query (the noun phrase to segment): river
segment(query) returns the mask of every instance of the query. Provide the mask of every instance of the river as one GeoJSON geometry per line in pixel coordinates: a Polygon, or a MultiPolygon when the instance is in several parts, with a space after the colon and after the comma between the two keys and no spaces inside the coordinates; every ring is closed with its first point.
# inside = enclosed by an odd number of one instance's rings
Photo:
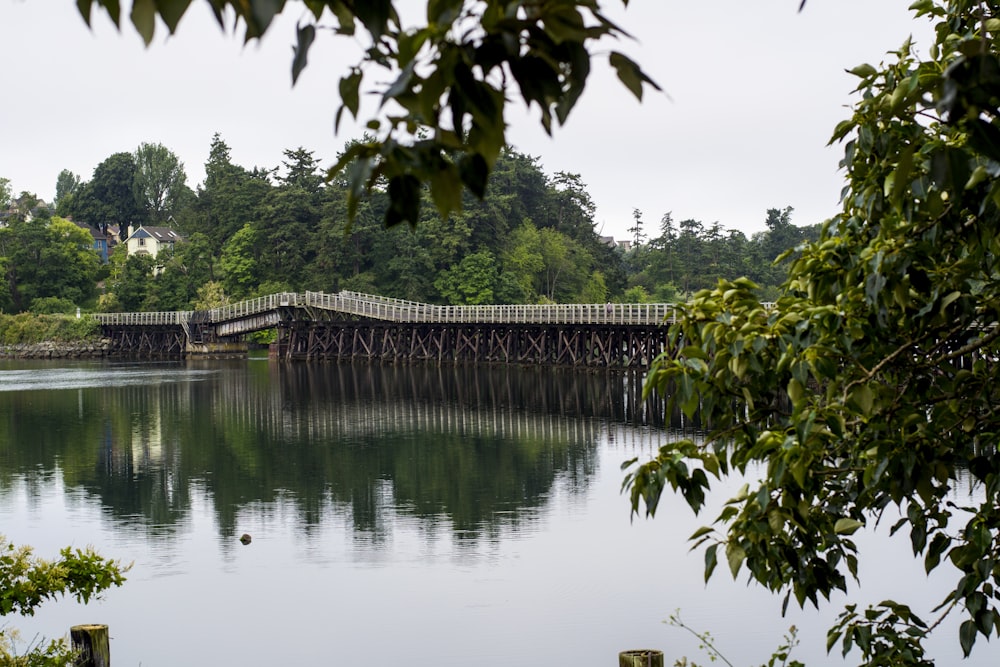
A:
{"type": "MultiPolygon", "coordinates": [[[[171,363],[0,362],[0,533],[49,557],[65,546],[95,546],[101,553],[133,564],[126,584],[85,607],[69,601],[47,602],[33,618],[4,618],[25,637],[61,636],[75,623],[108,623],[115,666],[238,665],[248,667],[298,664],[529,667],[557,664],[590,667],[617,665],[618,651],[643,648],[663,649],[669,665],[683,655],[707,664],[696,639],[662,622],[678,608],[690,626],[709,631],[735,665],[763,664],[791,623],[799,627],[802,644],[792,656],[811,665],[857,664],[825,653],[825,630],[846,598],[862,603],[916,593],[915,610],[928,612],[942,596],[948,578],[926,580],[905,537],[863,536],[862,585],[825,608],[780,614],[780,600],[721,571],[705,585],[700,552],[688,552],[686,537],[715,515],[694,517],[679,498],[664,498],[656,520],[630,519],[627,499],[620,493],[622,460],[647,456],[686,426],[641,398],[641,377],[613,373],[573,373],[548,370],[281,364],[260,360],[171,363]]],[[[941,665],[957,663],[960,653],[954,633],[942,632],[931,645],[941,665]]],[[[980,640],[969,667],[997,663],[995,647],[980,640]]],[[[739,484],[722,484],[712,497],[717,507],[739,484]]]]}

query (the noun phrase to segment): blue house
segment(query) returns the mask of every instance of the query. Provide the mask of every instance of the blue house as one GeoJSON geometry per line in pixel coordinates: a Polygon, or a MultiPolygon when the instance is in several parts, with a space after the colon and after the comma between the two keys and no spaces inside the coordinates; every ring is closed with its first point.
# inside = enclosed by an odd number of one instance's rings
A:
{"type": "Polygon", "coordinates": [[[102,264],[107,264],[109,256],[109,240],[106,234],[105,234],[98,229],[88,224],[71,220],[74,224],[90,233],[93,239],[92,248],[97,252],[102,264]]]}

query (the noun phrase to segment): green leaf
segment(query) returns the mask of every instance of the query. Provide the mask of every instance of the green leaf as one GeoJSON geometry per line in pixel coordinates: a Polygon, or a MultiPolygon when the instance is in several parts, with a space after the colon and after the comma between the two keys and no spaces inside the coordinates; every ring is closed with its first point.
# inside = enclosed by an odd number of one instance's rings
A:
{"type": "Polygon", "coordinates": [[[155,20],[157,12],[155,0],[134,0],[130,16],[133,24],[147,46],[151,43],[155,30],[155,20]]]}
{"type": "Polygon", "coordinates": [[[419,219],[420,197],[421,182],[416,177],[410,174],[404,174],[390,178],[388,187],[389,207],[386,213],[386,225],[391,227],[404,222],[415,226],[419,219]]]}
{"type": "Polygon", "coordinates": [[[157,9],[161,18],[167,26],[171,34],[175,33],[180,20],[190,5],[191,0],[156,0],[157,9]]]}
{"type": "Polygon", "coordinates": [[[789,398],[792,402],[793,406],[797,406],[803,399],[805,392],[804,385],[798,380],[792,377],[787,386],[787,391],[789,398]]]}
{"type": "Polygon", "coordinates": [[[977,151],[993,160],[1000,160],[1000,130],[994,124],[982,119],[975,119],[968,122],[968,127],[970,134],[970,143],[977,151]]]}
{"type": "Polygon", "coordinates": [[[525,103],[530,106],[532,102],[536,103],[545,111],[551,102],[558,98],[562,91],[559,75],[552,62],[547,59],[528,55],[510,63],[511,72],[517,82],[525,103]]]}
{"type": "Polygon", "coordinates": [[[698,538],[710,533],[715,530],[710,526],[702,526],[691,535],[688,539],[690,541],[696,540],[698,538]]]}
{"type": "Polygon", "coordinates": [[[705,572],[704,577],[706,582],[710,579],[717,565],[717,552],[718,544],[712,544],[705,550],[705,572]]]}
{"type": "Polygon", "coordinates": [[[282,9],[284,4],[284,0],[249,0],[249,12],[242,14],[247,25],[245,37],[248,42],[251,39],[261,37],[266,31],[275,17],[282,9]]]}
{"type": "Polygon", "coordinates": [[[969,656],[977,638],[977,629],[974,620],[966,620],[961,624],[959,632],[960,643],[965,657],[969,656]]]}
{"type": "Polygon", "coordinates": [[[386,102],[403,94],[411,89],[411,82],[414,76],[414,71],[415,61],[411,61],[403,69],[395,81],[385,92],[382,97],[381,104],[384,106],[386,102]]]}
{"type": "Polygon", "coordinates": [[[732,541],[727,543],[726,550],[727,559],[731,573],[735,580],[742,564],[746,558],[746,554],[743,548],[738,544],[732,541]]]}
{"type": "Polygon", "coordinates": [[[854,387],[851,392],[848,402],[849,405],[865,416],[871,415],[874,402],[874,395],[872,389],[866,384],[862,384],[854,387]]]}
{"type": "Polygon", "coordinates": [[[840,518],[835,522],[834,529],[834,533],[849,535],[854,533],[860,528],[864,526],[864,522],[849,518],[840,518]]]}
{"type": "Polygon", "coordinates": [[[735,496],[726,501],[725,505],[739,504],[746,500],[749,495],[749,483],[744,483],[738,490],[735,496]]]}
{"type": "Polygon", "coordinates": [[[709,357],[702,348],[697,346],[686,346],[681,350],[680,355],[681,357],[690,358],[706,359],[709,357]]]}
{"type": "Polygon", "coordinates": [[[485,198],[486,187],[489,174],[489,168],[485,159],[477,153],[465,154],[460,160],[458,167],[460,177],[463,183],[474,195],[480,199],[485,198]]]}
{"type": "Polygon", "coordinates": [[[848,70],[848,72],[860,78],[867,79],[877,74],[877,70],[871,65],[866,63],[855,67],[852,69],[848,70]]]}
{"type": "Polygon", "coordinates": [[[319,3],[318,9],[319,13],[318,15],[314,9],[314,16],[318,21],[322,14],[323,9],[329,8],[337,18],[339,27],[337,33],[342,35],[351,36],[355,35],[355,15],[347,5],[339,1],[334,3],[326,2],[319,3]]]}
{"type": "Polygon", "coordinates": [[[609,57],[609,62],[615,69],[618,77],[622,82],[633,94],[638,100],[642,101],[643,91],[643,82],[651,85],[655,90],[659,91],[662,89],[651,79],[630,59],[626,56],[618,52],[612,51],[609,57]]]}
{"type": "Polygon", "coordinates": [[[378,38],[384,35],[388,27],[388,22],[396,16],[391,0],[365,0],[353,3],[355,13],[357,17],[374,38],[378,38]]]}
{"type": "Polygon", "coordinates": [[[460,14],[465,0],[429,0],[427,7],[427,15],[428,23],[437,24],[443,28],[451,25],[460,14]]]}
{"type": "Polygon", "coordinates": [[[459,176],[458,169],[452,164],[448,163],[440,169],[433,171],[430,178],[430,188],[432,198],[442,219],[446,219],[451,212],[462,210],[462,182],[459,176]]]}
{"type": "Polygon", "coordinates": [[[342,78],[339,83],[339,92],[342,102],[342,108],[349,110],[354,118],[357,118],[360,100],[360,86],[362,79],[362,73],[360,69],[355,68],[350,74],[342,78]]]}
{"type": "MultiPolygon", "coordinates": [[[[105,9],[115,26],[120,29],[121,6],[119,0],[99,0],[99,5],[105,9]]],[[[87,15],[89,18],[89,8],[92,3],[87,2],[87,15]]],[[[78,7],[83,13],[83,8],[82,4],[78,2],[78,7]]],[[[90,24],[88,19],[88,25],[90,24]]]]}
{"type": "Polygon", "coordinates": [[[308,52],[315,38],[315,27],[311,23],[304,26],[297,26],[297,44],[293,50],[294,54],[292,66],[292,76],[293,86],[297,81],[298,77],[307,64],[307,60],[308,52]]]}
{"type": "Polygon", "coordinates": [[[544,30],[556,43],[571,42],[584,42],[588,36],[588,31],[581,14],[574,6],[566,5],[552,9],[544,19],[544,30]]]}
{"type": "Polygon", "coordinates": [[[78,11],[89,28],[91,24],[91,13],[93,2],[93,0],[77,0],[77,5],[78,11]]]}

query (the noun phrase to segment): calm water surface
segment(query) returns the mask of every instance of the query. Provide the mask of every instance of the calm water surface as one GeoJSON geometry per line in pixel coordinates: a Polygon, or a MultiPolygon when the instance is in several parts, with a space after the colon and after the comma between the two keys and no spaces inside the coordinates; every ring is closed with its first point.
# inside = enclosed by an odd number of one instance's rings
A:
{"type": "MultiPolygon", "coordinates": [[[[668,665],[683,654],[707,663],[689,636],[662,623],[676,608],[696,628],[710,630],[736,665],[762,664],[792,622],[800,628],[803,643],[794,655],[810,665],[857,664],[826,656],[824,636],[837,610],[797,612],[782,620],[779,599],[721,575],[704,585],[701,553],[687,553],[686,537],[715,514],[693,517],[681,501],[665,497],[655,521],[630,521],[627,501],[620,493],[622,460],[650,454],[682,425],[664,426],[657,410],[639,399],[641,377],[543,371],[283,365],[259,361],[140,364],[0,362],[0,532],[49,556],[65,545],[94,545],[102,554],[134,563],[126,585],[85,608],[70,602],[48,603],[31,619],[4,618],[26,636],[61,636],[74,623],[108,623],[115,665],[154,667],[180,665],[394,664],[448,666],[617,665],[617,652],[634,648],[664,649],[668,665]],[[248,547],[237,541],[242,532],[254,536],[248,547]]],[[[924,577],[903,539],[865,538],[861,589],[849,597],[861,603],[914,593],[908,600],[929,618],[946,585],[924,577]]],[[[940,665],[957,663],[960,655],[953,634],[934,643],[940,665]]],[[[983,644],[965,666],[996,665],[997,645],[983,644]]],[[[717,506],[738,483],[715,493],[717,506]]]]}

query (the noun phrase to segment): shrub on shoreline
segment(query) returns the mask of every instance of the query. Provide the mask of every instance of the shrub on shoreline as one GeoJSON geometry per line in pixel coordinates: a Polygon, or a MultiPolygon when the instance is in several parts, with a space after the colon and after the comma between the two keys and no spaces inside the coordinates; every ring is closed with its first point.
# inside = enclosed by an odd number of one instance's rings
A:
{"type": "Polygon", "coordinates": [[[100,339],[100,326],[94,319],[88,316],[78,318],[71,315],[21,313],[16,315],[0,314],[0,343],[7,345],[32,344],[51,341],[64,343],[93,342],[100,339]]]}

